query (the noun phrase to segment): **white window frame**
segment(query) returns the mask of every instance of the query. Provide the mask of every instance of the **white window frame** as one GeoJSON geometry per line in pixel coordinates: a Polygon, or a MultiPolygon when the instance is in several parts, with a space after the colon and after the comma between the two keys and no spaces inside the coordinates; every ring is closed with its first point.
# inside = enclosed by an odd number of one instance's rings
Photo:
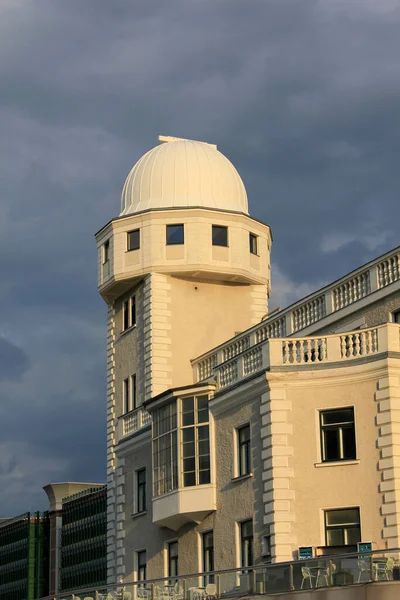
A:
{"type": "Polygon", "coordinates": [[[129,298],[125,298],[122,302],[121,310],[122,324],[121,329],[123,333],[137,326],[137,302],[136,293],[130,295],[129,298]],[[132,322],[132,306],[135,302],[135,322],[132,322]],[[125,328],[125,315],[127,312],[127,325],[125,328]]]}
{"type": "MultiPolygon", "coordinates": [[[[139,553],[144,552],[146,552],[146,579],[147,577],[147,568],[148,564],[147,559],[147,549],[145,548],[141,548],[134,551],[134,577],[134,581],[139,581],[139,562],[138,557],[139,553]]],[[[137,587],[138,586],[135,586],[135,592],[137,587]]]]}
{"type": "Polygon", "coordinates": [[[133,496],[132,503],[133,515],[145,514],[148,509],[148,504],[149,500],[147,490],[148,492],[148,466],[144,465],[139,467],[133,471],[133,486],[132,484],[133,496]],[[145,510],[139,512],[138,499],[138,473],[143,470],[145,471],[145,497],[146,503],[145,510]]]}
{"type": "Polygon", "coordinates": [[[103,243],[101,248],[102,252],[102,263],[103,265],[108,263],[110,258],[110,238],[103,243]]]}
{"type": "MultiPolygon", "coordinates": [[[[328,465],[330,464],[352,462],[357,459],[358,450],[357,429],[356,425],[357,421],[356,407],[352,404],[346,405],[327,407],[322,408],[317,410],[317,424],[318,434],[319,456],[320,464],[328,465]],[[353,408],[354,426],[355,447],[356,453],[356,457],[347,459],[340,458],[336,460],[325,460],[324,456],[325,450],[323,445],[322,424],[322,413],[337,410],[348,409],[353,408]]],[[[341,453],[344,451],[341,445],[341,453]]]]}

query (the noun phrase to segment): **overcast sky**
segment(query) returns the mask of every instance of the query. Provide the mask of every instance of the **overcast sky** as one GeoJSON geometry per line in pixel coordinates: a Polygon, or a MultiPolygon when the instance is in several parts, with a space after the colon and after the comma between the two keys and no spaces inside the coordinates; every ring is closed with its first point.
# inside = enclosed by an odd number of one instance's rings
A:
{"type": "Polygon", "coordinates": [[[48,506],[42,486],[53,481],[105,481],[105,305],[97,294],[94,232],[118,213],[121,188],[128,171],[143,153],[155,145],[159,134],[184,137],[216,143],[237,167],[247,188],[251,214],[271,225],[274,237],[271,309],[296,299],[399,244],[400,70],[400,0],[0,0],[0,268],[0,517],[48,506]]]}

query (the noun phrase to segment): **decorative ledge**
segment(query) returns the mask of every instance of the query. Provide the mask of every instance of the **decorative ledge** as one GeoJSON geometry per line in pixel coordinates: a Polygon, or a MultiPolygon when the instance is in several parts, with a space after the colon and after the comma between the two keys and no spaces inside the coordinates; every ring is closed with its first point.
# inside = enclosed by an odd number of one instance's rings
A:
{"type": "Polygon", "coordinates": [[[353,460],[346,460],[326,462],[314,463],[315,468],[328,467],[334,467],[343,466],[356,465],[360,464],[360,459],[357,459],[353,460]]]}

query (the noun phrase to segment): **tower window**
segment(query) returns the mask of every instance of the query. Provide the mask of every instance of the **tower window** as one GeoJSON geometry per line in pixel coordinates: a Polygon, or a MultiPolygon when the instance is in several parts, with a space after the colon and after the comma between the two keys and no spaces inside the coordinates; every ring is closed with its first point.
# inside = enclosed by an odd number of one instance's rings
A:
{"type": "Polygon", "coordinates": [[[250,253],[257,255],[258,253],[258,238],[255,234],[251,233],[249,235],[249,239],[250,253]]]}
{"type": "Polygon", "coordinates": [[[136,310],[136,296],[132,295],[129,299],[125,300],[122,305],[122,332],[136,325],[136,317],[137,319],[136,310]]]}
{"type": "Polygon", "coordinates": [[[146,469],[142,468],[136,472],[136,512],[139,513],[146,511],[146,469]]]}
{"type": "Polygon", "coordinates": [[[212,245],[217,246],[222,246],[227,247],[228,245],[228,228],[224,226],[212,225],[212,245]]]}
{"type": "Polygon", "coordinates": [[[175,224],[173,225],[166,225],[166,245],[173,245],[184,244],[184,224],[175,224]]]}
{"type": "Polygon", "coordinates": [[[103,245],[102,257],[103,259],[103,264],[107,263],[109,260],[110,243],[108,239],[103,245]]]}
{"type": "Polygon", "coordinates": [[[130,251],[140,249],[140,229],[136,229],[131,231],[127,233],[127,250],[130,251]]]}
{"type": "Polygon", "coordinates": [[[238,476],[244,476],[250,474],[251,470],[251,466],[250,462],[251,460],[250,437],[250,425],[248,424],[237,430],[238,452],[238,476]]]}

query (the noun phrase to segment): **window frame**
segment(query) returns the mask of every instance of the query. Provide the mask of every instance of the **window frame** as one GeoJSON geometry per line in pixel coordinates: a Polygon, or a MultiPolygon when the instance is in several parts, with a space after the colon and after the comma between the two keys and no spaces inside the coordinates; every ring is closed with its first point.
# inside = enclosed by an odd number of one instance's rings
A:
{"type": "Polygon", "coordinates": [[[161,407],[153,412],[152,425],[152,471],[153,497],[160,497],[170,492],[177,490],[179,486],[179,431],[178,416],[179,408],[177,400],[175,400],[161,407]],[[165,473],[169,473],[171,478],[165,477],[165,473]],[[168,407],[168,414],[161,411],[165,411],[168,407]]]}
{"type": "Polygon", "coordinates": [[[353,546],[358,542],[348,543],[346,539],[348,534],[348,530],[352,530],[359,529],[359,542],[362,539],[361,534],[361,525],[360,506],[352,506],[350,507],[346,507],[332,508],[324,510],[324,525],[325,543],[326,547],[353,546]],[[350,510],[354,510],[358,512],[358,522],[350,523],[343,523],[336,525],[328,525],[327,520],[328,513],[344,511],[348,511],[350,510]],[[343,530],[343,544],[328,544],[328,532],[333,531],[340,531],[343,530]]]}
{"type": "Polygon", "coordinates": [[[130,402],[131,410],[135,410],[137,407],[137,378],[136,373],[135,373],[131,375],[131,397],[130,402]]]}
{"type": "Polygon", "coordinates": [[[251,254],[258,256],[258,237],[255,233],[249,232],[249,249],[251,254]]]}
{"type": "Polygon", "coordinates": [[[127,252],[131,252],[140,249],[140,228],[136,228],[138,229],[131,230],[127,232],[127,252]],[[131,234],[137,234],[137,244],[133,246],[131,243],[131,234]]]}
{"type": "Polygon", "coordinates": [[[178,540],[172,540],[167,543],[167,565],[168,577],[171,578],[179,576],[179,547],[178,540]],[[176,556],[171,556],[171,546],[176,546],[176,556]],[[176,573],[172,573],[172,569],[171,568],[173,564],[175,567],[176,573]]]}
{"type": "Polygon", "coordinates": [[[180,446],[180,475],[179,488],[186,488],[197,487],[203,485],[210,485],[211,481],[211,460],[210,437],[210,415],[208,407],[209,398],[209,394],[201,394],[197,395],[193,395],[180,398],[179,407],[179,421],[178,425],[179,433],[178,437],[180,446]],[[184,424],[184,415],[190,415],[190,411],[184,411],[184,402],[193,398],[193,423],[184,424]],[[187,446],[192,443],[194,447],[194,455],[185,456],[185,445],[187,446]],[[194,429],[193,440],[184,440],[185,436],[184,432],[191,429],[194,429]],[[191,485],[185,483],[185,475],[188,475],[194,472],[194,483],[191,485]],[[185,459],[187,462],[194,459],[194,470],[185,470],[185,459]],[[201,444],[208,441],[208,453],[200,453],[201,444]],[[203,421],[199,420],[199,413],[207,410],[207,421],[203,421]],[[200,469],[200,465],[201,459],[207,460],[208,456],[208,468],[200,469]],[[206,399],[206,408],[199,408],[199,399],[206,399]],[[208,473],[208,481],[201,482],[201,473],[208,473]],[[200,437],[200,429],[205,432],[205,428],[207,428],[207,438],[200,437]]]}
{"type": "Polygon", "coordinates": [[[167,246],[174,245],[184,245],[185,241],[185,237],[184,224],[182,223],[177,223],[175,224],[167,224],[166,227],[166,244],[167,246]],[[172,229],[173,228],[180,228],[179,231],[181,235],[181,241],[170,241],[169,237],[169,233],[172,229]]]}
{"type": "Polygon", "coordinates": [[[129,330],[137,325],[136,295],[136,293],[131,295],[126,299],[122,301],[122,333],[129,330]]]}
{"type": "Polygon", "coordinates": [[[229,247],[229,242],[228,227],[223,225],[217,225],[213,224],[212,227],[212,246],[221,247],[229,247]],[[215,236],[213,235],[218,233],[217,230],[221,231],[224,230],[226,235],[226,239],[224,241],[227,243],[221,243],[217,242],[215,236]]]}
{"type": "Polygon", "coordinates": [[[135,493],[135,513],[138,514],[147,512],[147,495],[146,491],[147,483],[146,471],[146,467],[143,467],[135,471],[135,482],[136,486],[135,493]],[[140,481],[141,474],[144,474],[144,480],[140,481]]]}
{"type": "Polygon", "coordinates": [[[357,460],[357,447],[355,419],[355,406],[344,406],[336,408],[319,410],[320,448],[321,446],[321,462],[327,464],[337,462],[344,462],[357,460]],[[338,452],[336,458],[327,458],[327,452],[326,431],[338,430],[338,452]],[[347,410],[352,410],[353,417],[352,421],[345,421],[334,423],[324,423],[323,421],[324,415],[347,410]],[[344,454],[343,430],[351,428],[352,424],[354,443],[354,455],[350,457],[345,457],[344,454]]]}
{"type": "Polygon", "coordinates": [[[244,520],[238,523],[239,527],[239,537],[240,551],[239,555],[240,559],[240,568],[247,568],[253,566],[254,560],[254,523],[252,518],[244,520]],[[251,522],[252,530],[251,535],[243,535],[244,527],[248,525],[251,522]],[[251,560],[249,561],[249,556],[251,556],[251,560]],[[250,544],[248,544],[249,540],[251,540],[250,544]],[[250,562],[250,565],[245,563],[250,562]]]}
{"type": "Polygon", "coordinates": [[[236,477],[240,478],[246,476],[251,475],[252,471],[251,466],[251,428],[250,423],[245,423],[247,424],[242,425],[236,429],[236,442],[237,470],[236,477]],[[248,429],[249,435],[247,440],[241,441],[240,437],[242,432],[248,429]],[[244,448],[245,456],[243,457],[242,452],[244,448]],[[246,464],[243,464],[243,459],[246,464]]]}
{"type": "Polygon", "coordinates": [[[108,263],[110,259],[110,239],[107,239],[102,245],[102,263],[103,265],[108,263]]]}
{"type": "Polygon", "coordinates": [[[130,377],[128,377],[123,379],[123,414],[126,414],[130,412],[131,400],[131,393],[130,386],[131,382],[130,381],[130,377]]]}
{"type": "Polygon", "coordinates": [[[214,534],[213,530],[209,530],[201,533],[201,538],[202,560],[202,570],[204,574],[203,581],[203,585],[206,586],[210,583],[214,583],[215,578],[213,574],[207,576],[207,573],[215,571],[214,548],[214,534]],[[206,536],[210,536],[211,533],[212,539],[212,545],[206,545],[206,536]]]}
{"type": "Polygon", "coordinates": [[[139,581],[146,581],[147,577],[147,558],[146,549],[141,549],[143,550],[136,551],[136,580],[139,581]],[[145,559],[144,564],[141,565],[140,556],[144,554],[145,555],[145,559]],[[144,577],[141,577],[141,572],[142,574],[144,570],[144,577]]]}

